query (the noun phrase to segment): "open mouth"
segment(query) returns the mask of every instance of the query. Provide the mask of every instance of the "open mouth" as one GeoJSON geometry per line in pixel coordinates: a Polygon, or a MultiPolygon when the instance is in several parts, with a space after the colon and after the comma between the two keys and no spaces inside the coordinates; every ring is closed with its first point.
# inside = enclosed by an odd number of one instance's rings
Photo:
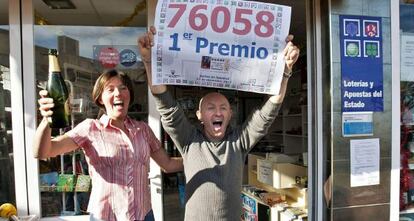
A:
{"type": "Polygon", "coordinates": [[[124,103],[121,101],[116,101],[112,104],[116,107],[123,107],[124,103]]]}
{"type": "Polygon", "coordinates": [[[223,122],[224,121],[213,121],[213,127],[215,131],[217,131],[221,129],[223,122]]]}

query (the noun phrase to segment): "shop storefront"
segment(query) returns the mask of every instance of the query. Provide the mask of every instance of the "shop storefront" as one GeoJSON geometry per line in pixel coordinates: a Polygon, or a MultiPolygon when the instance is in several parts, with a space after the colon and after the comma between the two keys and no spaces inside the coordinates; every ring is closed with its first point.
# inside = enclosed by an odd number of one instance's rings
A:
{"type": "MultiPolygon", "coordinates": [[[[399,220],[414,220],[413,199],[411,157],[413,113],[411,76],[414,69],[414,26],[414,2],[408,0],[394,1],[380,1],[358,0],[336,1],[315,0],[273,1],[262,1],[292,6],[291,33],[295,35],[294,41],[302,51],[289,84],[288,93],[279,116],[266,136],[246,159],[244,178],[246,202],[253,199],[256,210],[253,215],[247,206],[244,212],[263,220],[285,215],[285,219],[310,220],[399,220]],[[287,207],[274,209],[253,196],[254,188],[281,193],[295,202],[287,207]],[[277,185],[267,177],[259,176],[269,163],[272,170],[287,170],[293,180],[277,185]],[[274,162],[280,160],[282,155],[291,157],[284,167],[274,162]]],[[[99,111],[92,101],[91,93],[94,82],[104,69],[115,68],[127,73],[133,79],[135,98],[129,110],[130,116],[148,123],[170,156],[180,156],[170,139],[162,129],[152,96],[148,92],[145,71],[136,44],[137,38],[154,22],[156,1],[69,0],[65,1],[41,0],[18,1],[0,0],[0,204],[9,202],[17,206],[19,215],[37,214],[46,220],[61,217],[75,220],[87,217],[86,209],[91,187],[87,165],[82,151],[76,151],[55,158],[40,160],[33,158],[32,148],[34,133],[40,118],[37,109],[38,94],[47,79],[48,66],[47,51],[51,48],[58,49],[61,69],[72,94],[72,120],[73,126],[87,118],[96,118],[99,111]]],[[[182,173],[164,174],[152,160],[149,174],[151,190],[152,204],[156,220],[183,220],[185,178],[182,173]]],[[[233,125],[241,124],[255,107],[259,106],[266,97],[259,94],[228,90],[218,90],[229,98],[234,112],[233,125]]],[[[195,113],[199,100],[210,88],[181,87],[171,87],[171,91],[186,113],[188,118],[196,123],[195,113]]],[[[53,131],[58,134],[65,131],[53,131]]]]}

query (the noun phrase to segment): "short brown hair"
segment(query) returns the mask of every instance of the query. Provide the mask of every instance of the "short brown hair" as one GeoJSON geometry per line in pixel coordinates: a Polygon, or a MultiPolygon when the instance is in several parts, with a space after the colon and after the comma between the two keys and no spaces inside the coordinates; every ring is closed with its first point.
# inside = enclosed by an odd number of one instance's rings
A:
{"type": "Polygon", "coordinates": [[[92,92],[92,98],[95,104],[102,109],[105,110],[105,108],[99,101],[103,92],[105,86],[110,79],[117,76],[128,89],[130,94],[130,105],[133,103],[134,99],[134,93],[132,85],[132,81],[128,75],[120,71],[118,71],[114,69],[109,69],[111,70],[105,70],[99,77],[96,81],[92,92]]]}

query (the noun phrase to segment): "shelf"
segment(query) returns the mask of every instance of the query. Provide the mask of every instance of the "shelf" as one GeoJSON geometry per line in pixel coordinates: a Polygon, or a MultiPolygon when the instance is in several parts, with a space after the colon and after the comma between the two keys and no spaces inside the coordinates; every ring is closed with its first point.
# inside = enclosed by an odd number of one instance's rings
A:
{"type": "Polygon", "coordinates": [[[282,133],[271,133],[271,135],[281,136],[285,135],[282,133]]]}
{"type": "Polygon", "coordinates": [[[285,117],[302,117],[302,114],[298,113],[300,114],[294,114],[282,115],[285,117]]]}
{"type": "Polygon", "coordinates": [[[414,207],[410,208],[409,208],[405,210],[400,211],[400,214],[413,213],[414,213],[414,207]]]}
{"type": "Polygon", "coordinates": [[[299,93],[294,93],[296,94],[290,94],[286,96],[288,97],[293,97],[300,96],[303,94],[299,93]]]}
{"type": "Polygon", "coordinates": [[[285,135],[291,137],[299,137],[301,138],[308,137],[303,135],[290,134],[286,133],[285,135]]]}
{"type": "Polygon", "coordinates": [[[242,194],[243,194],[249,197],[254,199],[255,201],[256,199],[256,202],[264,205],[269,206],[268,204],[262,201],[263,200],[253,194],[244,190],[242,190],[242,194]]]}
{"type": "Polygon", "coordinates": [[[89,193],[92,191],[73,191],[75,190],[71,191],[59,191],[53,190],[53,188],[56,189],[56,187],[50,187],[50,190],[48,190],[44,187],[40,187],[44,189],[40,189],[40,192],[43,193],[61,193],[59,194],[64,193],[85,193],[85,192],[89,193]]]}
{"type": "Polygon", "coordinates": [[[299,184],[293,184],[293,186],[299,189],[305,189],[306,191],[307,187],[305,185],[299,184]]]}

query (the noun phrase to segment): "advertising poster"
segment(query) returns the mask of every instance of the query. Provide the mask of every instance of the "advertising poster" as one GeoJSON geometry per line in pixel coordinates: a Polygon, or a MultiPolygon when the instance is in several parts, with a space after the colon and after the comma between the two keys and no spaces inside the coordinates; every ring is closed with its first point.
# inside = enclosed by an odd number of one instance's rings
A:
{"type": "Polygon", "coordinates": [[[282,53],[286,44],[285,40],[289,32],[291,11],[290,7],[268,3],[231,0],[160,0],[157,5],[156,12],[155,26],[157,30],[154,41],[155,45],[152,51],[152,62],[153,84],[162,84],[188,85],[231,89],[270,94],[278,94],[284,68],[284,60],[282,53]]]}
{"type": "Polygon", "coordinates": [[[242,211],[242,216],[241,220],[244,221],[258,221],[257,211],[256,204],[257,206],[256,200],[242,193],[241,196],[243,204],[242,211]]]}
{"type": "Polygon", "coordinates": [[[135,69],[138,67],[137,62],[139,58],[139,54],[138,49],[136,45],[94,45],[93,48],[93,57],[103,68],[110,69],[135,69]]]}
{"type": "Polygon", "coordinates": [[[359,112],[364,111],[383,112],[383,73],[382,26],[382,21],[380,17],[356,16],[340,15],[340,38],[341,60],[341,84],[342,106],[342,112],[359,112]]]}

